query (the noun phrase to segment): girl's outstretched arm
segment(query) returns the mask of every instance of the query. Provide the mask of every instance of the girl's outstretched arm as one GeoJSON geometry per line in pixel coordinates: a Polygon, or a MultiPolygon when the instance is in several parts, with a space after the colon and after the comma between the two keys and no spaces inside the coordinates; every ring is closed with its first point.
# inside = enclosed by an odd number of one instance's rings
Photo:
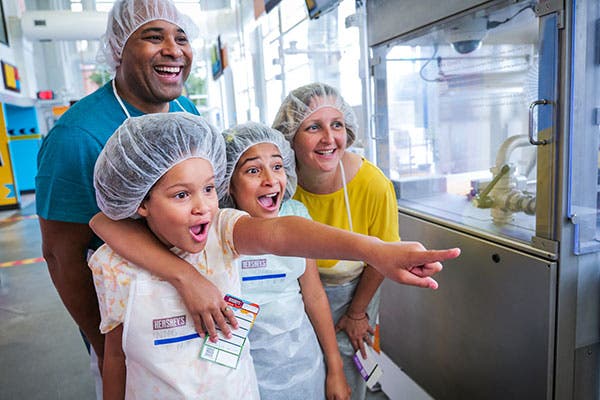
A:
{"type": "Polygon", "coordinates": [[[385,276],[400,283],[427,288],[437,289],[438,284],[431,276],[442,270],[441,261],[458,257],[461,251],[457,248],[444,250],[426,250],[424,246],[417,242],[385,242],[379,239],[343,230],[295,216],[289,216],[265,219],[246,216],[240,218],[234,228],[234,240],[237,251],[241,254],[271,254],[319,259],[339,259],[363,261],[372,266],[385,276]]]}

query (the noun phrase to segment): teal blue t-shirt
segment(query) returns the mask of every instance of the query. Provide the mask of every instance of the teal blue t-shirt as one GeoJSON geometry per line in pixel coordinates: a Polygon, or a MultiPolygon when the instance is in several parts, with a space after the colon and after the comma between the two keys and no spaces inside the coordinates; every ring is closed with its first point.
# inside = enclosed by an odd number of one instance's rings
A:
{"type": "MultiPolygon", "coordinates": [[[[37,159],[38,171],[36,178],[36,204],[37,214],[43,219],[86,224],[98,211],[93,184],[93,171],[96,160],[107,140],[126,118],[112,91],[111,81],[98,90],[75,103],[57,122],[43,140],[37,159]]],[[[177,99],[187,112],[199,115],[198,111],[190,100],[182,96],[177,99]]],[[[139,116],[145,113],[124,102],[131,116],[139,116]]],[[[171,101],[169,112],[183,111],[176,102],[171,101]]]]}

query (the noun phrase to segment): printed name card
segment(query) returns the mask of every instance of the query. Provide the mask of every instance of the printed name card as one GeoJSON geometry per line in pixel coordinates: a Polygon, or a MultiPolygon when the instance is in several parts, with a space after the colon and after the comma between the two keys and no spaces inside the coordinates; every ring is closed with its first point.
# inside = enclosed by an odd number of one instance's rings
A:
{"type": "Polygon", "coordinates": [[[226,338],[218,329],[218,340],[215,344],[209,340],[208,336],[206,336],[200,353],[201,358],[223,365],[230,368],[236,368],[249,332],[255,321],[260,308],[259,304],[251,303],[230,295],[225,295],[225,300],[234,313],[238,323],[238,329],[232,329],[232,338],[226,338]]]}

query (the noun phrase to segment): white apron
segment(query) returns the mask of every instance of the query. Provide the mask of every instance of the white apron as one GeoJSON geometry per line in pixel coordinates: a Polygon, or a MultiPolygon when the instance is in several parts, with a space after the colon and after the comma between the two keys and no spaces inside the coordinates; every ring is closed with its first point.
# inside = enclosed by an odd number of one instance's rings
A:
{"type": "MultiPolygon", "coordinates": [[[[175,288],[166,282],[153,279],[147,271],[140,270],[132,283],[123,328],[123,347],[126,357],[127,378],[126,387],[126,399],[259,399],[254,369],[247,341],[237,368],[231,369],[199,358],[202,341],[195,332],[193,322],[175,288]]],[[[229,283],[222,280],[227,278],[221,275],[218,283],[213,281],[225,294],[230,290],[235,294],[239,285],[239,278],[231,279],[229,283]]]]}
{"type": "Polygon", "coordinates": [[[307,399],[316,400],[325,399],[325,369],[322,352],[312,325],[305,311],[298,278],[304,273],[306,262],[303,258],[268,255],[244,257],[235,260],[239,265],[242,277],[242,289],[243,297],[252,300],[262,307],[249,336],[251,343],[251,352],[257,374],[261,398],[269,400],[303,400],[307,399]]]}

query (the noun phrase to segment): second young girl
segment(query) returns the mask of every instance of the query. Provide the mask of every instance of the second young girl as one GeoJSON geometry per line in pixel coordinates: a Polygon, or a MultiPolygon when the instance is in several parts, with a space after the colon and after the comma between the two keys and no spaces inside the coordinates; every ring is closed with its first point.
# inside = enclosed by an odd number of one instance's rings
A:
{"type": "MultiPolygon", "coordinates": [[[[261,312],[249,337],[251,342],[251,352],[256,369],[261,399],[348,399],[350,392],[344,375],[342,361],[337,345],[334,327],[327,297],[320,281],[315,260],[295,257],[283,257],[272,255],[244,256],[236,261],[242,277],[242,292],[245,297],[261,305],[261,312]]],[[[306,209],[301,203],[291,199],[296,187],[295,161],[292,149],[281,133],[265,125],[251,122],[223,131],[226,146],[227,166],[224,183],[221,187],[221,207],[234,207],[247,212],[254,217],[269,218],[286,215],[296,215],[311,219],[306,209]]]]}

